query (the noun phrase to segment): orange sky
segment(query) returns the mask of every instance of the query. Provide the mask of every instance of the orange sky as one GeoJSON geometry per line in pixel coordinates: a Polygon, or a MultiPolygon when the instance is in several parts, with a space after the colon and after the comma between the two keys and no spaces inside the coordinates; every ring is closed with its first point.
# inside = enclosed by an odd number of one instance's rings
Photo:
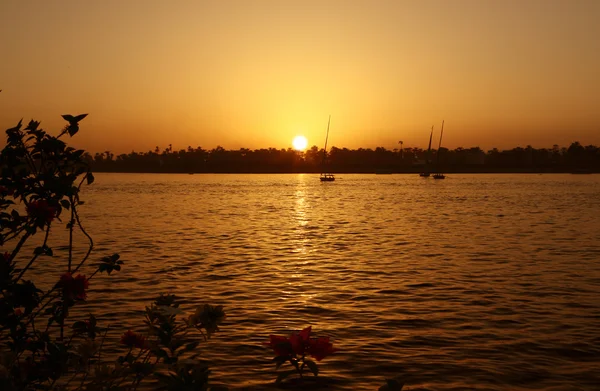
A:
{"type": "Polygon", "coordinates": [[[576,141],[600,145],[600,1],[594,0],[380,0],[212,0],[165,1],[161,0],[43,1],[1,0],[0,5],[0,128],[12,127],[21,117],[39,119],[46,130],[62,128],[61,114],[89,113],[74,144],[94,152],[110,150],[116,153],[147,150],[172,144],[175,150],[191,146],[236,148],[289,147],[294,136],[303,133],[312,145],[323,146],[328,115],[332,115],[330,145],[352,148],[382,146],[393,149],[401,139],[405,146],[427,146],[429,128],[445,119],[444,144],[448,147],[471,146],[508,148],[530,144],[537,148],[576,141]]]}

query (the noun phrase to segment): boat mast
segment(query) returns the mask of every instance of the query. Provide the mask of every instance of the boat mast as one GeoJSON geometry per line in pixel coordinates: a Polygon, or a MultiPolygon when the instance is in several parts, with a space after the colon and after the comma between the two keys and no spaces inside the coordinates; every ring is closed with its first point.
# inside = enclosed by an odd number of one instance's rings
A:
{"type": "Polygon", "coordinates": [[[442,123],[441,132],[440,139],[438,149],[438,151],[441,146],[441,144],[443,135],[444,119],[442,123]]]}
{"type": "Polygon", "coordinates": [[[325,145],[324,150],[323,160],[322,167],[322,171],[325,167],[327,155],[327,150],[328,136],[329,132],[331,115],[329,115],[328,124],[327,128],[325,145]]]}
{"type": "Polygon", "coordinates": [[[329,132],[330,124],[331,115],[329,115],[327,130],[326,137],[325,145],[324,150],[326,155],[326,153],[327,148],[328,136],[329,132]]]}
{"type": "Polygon", "coordinates": [[[439,171],[439,161],[440,151],[443,134],[444,121],[443,119],[441,130],[440,139],[438,148],[437,153],[437,165],[439,171]]]}
{"type": "Polygon", "coordinates": [[[427,152],[427,156],[426,163],[429,163],[430,157],[430,155],[433,131],[434,126],[432,125],[430,136],[429,144],[427,152]]]}

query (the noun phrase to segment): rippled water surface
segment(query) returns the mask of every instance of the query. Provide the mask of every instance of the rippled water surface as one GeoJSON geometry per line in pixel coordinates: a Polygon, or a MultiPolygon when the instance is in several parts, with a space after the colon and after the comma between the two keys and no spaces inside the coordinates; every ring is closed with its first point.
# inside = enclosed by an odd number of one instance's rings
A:
{"type": "MultiPolygon", "coordinates": [[[[102,316],[102,322],[122,327],[140,327],[144,307],[161,291],[184,296],[186,309],[201,301],[224,305],[229,318],[218,334],[206,344],[204,356],[213,360],[214,380],[236,389],[262,389],[275,380],[272,352],[263,344],[271,333],[282,334],[311,325],[316,334],[330,336],[339,351],[319,364],[330,390],[376,390],[387,377],[403,376],[409,390],[600,390],[600,175],[451,175],[443,182],[411,175],[340,175],[334,183],[320,183],[317,175],[181,175],[97,174],[97,182],[83,191],[82,221],[96,241],[96,258],[118,251],[126,263],[122,273],[94,280],[88,305],[102,316]]],[[[50,258],[38,270],[50,269],[50,258]]]]}

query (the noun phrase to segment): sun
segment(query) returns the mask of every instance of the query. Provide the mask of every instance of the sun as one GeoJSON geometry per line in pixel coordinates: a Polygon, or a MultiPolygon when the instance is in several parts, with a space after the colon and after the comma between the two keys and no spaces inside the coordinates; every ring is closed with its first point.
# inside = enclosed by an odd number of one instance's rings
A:
{"type": "Polygon", "coordinates": [[[297,136],[293,139],[292,144],[295,150],[299,151],[303,151],[307,148],[308,142],[308,141],[305,136],[298,135],[300,136],[297,136]]]}

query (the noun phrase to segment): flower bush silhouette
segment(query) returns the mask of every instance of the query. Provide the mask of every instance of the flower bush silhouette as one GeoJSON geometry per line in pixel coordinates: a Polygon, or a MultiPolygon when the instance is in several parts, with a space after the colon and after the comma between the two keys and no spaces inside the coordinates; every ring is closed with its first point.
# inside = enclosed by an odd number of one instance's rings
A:
{"type": "Polygon", "coordinates": [[[317,364],[313,361],[309,359],[305,356],[309,355],[319,361],[337,351],[327,337],[311,338],[312,325],[298,332],[292,332],[289,337],[273,335],[270,335],[270,342],[266,344],[271,347],[277,356],[272,360],[276,362],[276,368],[279,369],[284,363],[289,362],[294,369],[280,372],[275,383],[280,383],[290,375],[297,374],[302,378],[306,367],[311,371],[314,376],[318,376],[319,372],[317,364]]]}
{"type": "Polygon", "coordinates": [[[83,390],[136,390],[144,380],[161,390],[216,390],[225,388],[209,386],[209,369],[198,358],[198,344],[217,331],[225,316],[222,306],[200,305],[190,317],[180,319],[179,299],[172,295],[161,296],[146,309],[145,320],[148,330],[147,335],[129,330],[123,333],[120,340],[126,353],[113,360],[102,359],[102,350],[109,328],[99,326],[95,315],[72,321],[69,310],[86,301],[92,278],[98,273],[119,272],[124,264],[117,253],[100,259],[89,277],[80,272],[87,263],[95,244],[81,223],[78,208],[84,203],[80,198],[81,186],[95,182],[83,152],[68,146],[62,138],[74,136],[79,130],[79,123],[87,114],[77,116],[63,115],[68,123],[56,137],[39,128],[40,123],[32,120],[24,128],[21,120],[14,128],[6,130],[7,144],[0,154],[0,245],[4,251],[0,257],[0,389],[8,391],[64,389],[83,390]],[[28,273],[39,257],[50,256],[57,263],[61,257],[55,256],[50,239],[51,230],[58,223],[65,224],[70,239],[63,264],[56,264],[57,282],[45,291],[39,288],[28,273]],[[74,257],[73,233],[77,230],[87,238],[88,244],[81,260],[74,257]],[[28,255],[26,243],[39,239],[39,245],[28,255]],[[197,339],[192,332],[200,332],[197,339]]]}

